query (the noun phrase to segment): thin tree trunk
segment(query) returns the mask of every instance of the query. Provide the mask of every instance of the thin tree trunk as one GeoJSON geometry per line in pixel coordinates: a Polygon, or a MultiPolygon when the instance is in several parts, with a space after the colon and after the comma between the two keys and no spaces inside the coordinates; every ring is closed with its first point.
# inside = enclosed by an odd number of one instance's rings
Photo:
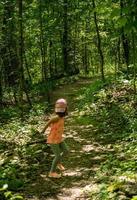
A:
{"type": "Polygon", "coordinates": [[[126,64],[127,70],[127,78],[129,74],[129,46],[128,41],[125,35],[123,27],[121,31],[122,31],[122,40],[124,52],[124,56],[126,64]]]}
{"type": "Polygon", "coordinates": [[[86,74],[88,74],[88,67],[87,56],[88,58],[87,53],[87,48],[86,39],[85,37],[85,42],[84,47],[85,45],[84,50],[84,63],[85,67],[84,65],[85,73],[86,74]]]}
{"type": "Polygon", "coordinates": [[[133,54],[133,81],[134,79],[133,83],[134,89],[134,93],[136,96],[136,61],[135,57],[136,59],[136,54],[135,41],[134,33],[132,30],[132,40],[133,54]]]}
{"type": "MultiPolygon", "coordinates": [[[[127,77],[128,79],[129,71],[129,43],[126,35],[125,34],[123,26],[121,29],[121,36],[123,45],[124,55],[125,60],[127,69],[127,77]]],[[[124,8],[124,4],[123,0],[120,0],[121,15],[122,16],[123,16],[123,12],[122,14],[124,8]]]]}
{"type": "Polygon", "coordinates": [[[120,37],[118,40],[117,47],[117,51],[118,63],[117,61],[118,67],[118,71],[120,69],[121,59],[121,55],[120,51],[121,53],[120,48],[120,37]]]}
{"type": "MultiPolygon", "coordinates": [[[[98,50],[100,57],[100,69],[102,81],[105,81],[104,70],[104,58],[101,46],[101,39],[98,25],[97,14],[95,10],[94,12],[94,21],[96,29],[97,36],[98,42],[97,44],[98,50]]],[[[93,9],[97,8],[96,7],[95,2],[96,1],[92,0],[93,5],[93,9]]]]}
{"type": "MultiPolygon", "coordinates": [[[[76,64],[77,64],[76,58],[77,50],[77,45],[78,31],[78,17],[80,16],[76,15],[75,20],[75,25],[74,38],[74,48],[73,46],[74,50],[74,56],[73,54],[74,63],[74,68],[76,69],[77,68],[76,64]]],[[[79,8],[78,1],[75,7],[75,9],[78,9],[79,8]]]]}
{"type": "Polygon", "coordinates": [[[12,86],[16,85],[19,77],[18,68],[18,60],[16,48],[16,40],[14,36],[15,32],[15,26],[14,10],[14,3],[11,1],[7,0],[4,4],[3,13],[2,25],[1,32],[1,38],[2,44],[0,47],[0,52],[3,63],[3,68],[4,80],[7,86],[14,87],[12,86]]]}
{"type": "Polygon", "coordinates": [[[63,21],[64,25],[63,36],[63,56],[64,70],[67,74],[68,73],[68,69],[69,71],[68,66],[68,21],[67,17],[68,13],[68,0],[64,0],[64,12],[63,21]]]}
{"type": "Polygon", "coordinates": [[[22,15],[23,9],[22,0],[18,0],[19,16],[19,67],[20,77],[19,81],[20,89],[19,106],[21,110],[21,118],[23,118],[23,93],[24,77],[23,62],[23,30],[22,15]]]}
{"type": "Polygon", "coordinates": [[[76,38],[77,34],[77,20],[75,24],[74,38],[74,48],[73,46],[74,50],[73,58],[74,64],[74,68],[76,68],[76,42],[77,36],[76,38]]]}
{"type": "Polygon", "coordinates": [[[40,0],[39,3],[39,15],[40,29],[40,44],[41,56],[41,60],[42,64],[41,62],[42,66],[42,80],[45,81],[47,77],[46,62],[46,50],[44,42],[44,37],[43,39],[44,34],[43,30],[43,26],[42,11],[42,0],[40,0]]]}
{"type": "Polygon", "coordinates": [[[50,75],[51,79],[53,75],[54,76],[53,72],[52,63],[52,41],[50,39],[49,44],[49,67],[50,75]]]}
{"type": "Polygon", "coordinates": [[[82,55],[83,63],[83,69],[85,74],[88,74],[88,70],[87,57],[87,50],[86,37],[84,36],[82,37],[83,49],[83,57],[82,55]]]}
{"type": "Polygon", "coordinates": [[[114,61],[115,71],[115,81],[117,78],[117,54],[115,53],[114,61]]]}
{"type": "Polygon", "coordinates": [[[24,53],[25,65],[28,76],[29,80],[29,84],[33,85],[32,84],[32,80],[31,75],[30,73],[28,64],[25,52],[24,53]]]}
{"type": "Polygon", "coordinates": [[[3,94],[2,81],[2,59],[0,59],[0,107],[2,107],[3,103],[2,105],[3,101],[3,94]]]}
{"type": "Polygon", "coordinates": [[[19,105],[21,109],[21,116],[23,119],[23,92],[25,92],[27,98],[27,102],[28,102],[30,107],[32,107],[32,105],[27,89],[24,76],[23,60],[24,47],[23,49],[24,45],[23,32],[23,2],[22,0],[18,0],[19,14],[19,67],[20,77],[19,81],[20,89],[20,105],[19,105]]]}
{"type": "Polygon", "coordinates": [[[55,74],[57,74],[57,57],[56,52],[55,50],[54,57],[54,64],[55,68],[54,66],[55,71],[55,74]]]}

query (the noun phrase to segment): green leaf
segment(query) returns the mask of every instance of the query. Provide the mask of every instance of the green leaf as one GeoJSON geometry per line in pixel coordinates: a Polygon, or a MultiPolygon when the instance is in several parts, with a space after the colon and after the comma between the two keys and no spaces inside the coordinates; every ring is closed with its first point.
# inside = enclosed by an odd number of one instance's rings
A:
{"type": "Polygon", "coordinates": [[[121,13],[120,8],[117,8],[113,9],[113,10],[110,17],[113,19],[114,18],[118,16],[120,16],[120,11],[121,13]]]}
{"type": "Polygon", "coordinates": [[[23,197],[19,195],[16,195],[11,198],[9,199],[12,200],[22,200],[23,198],[23,197]]]}
{"type": "Polygon", "coordinates": [[[126,7],[124,9],[123,7],[122,13],[125,14],[129,14],[130,10],[130,8],[126,7]]]}
{"type": "Polygon", "coordinates": [[[3,186],[3,190],[6,190],[8,188],[8,184],[4,184],[3,186]]]}
{"type": "Polygon", "coordinates": [[[106,189],[110,192],[113,192],[119,189],[120,187],[121,189],[122,183],[118,182],[116,182],[112,184],[106,189]]]}
{"type": "Polygon", "coordinates": [[[117,24],[118,22],[118,27],[120,28],[125,26],[127,22],[127,19],[124,17],[122,17],[118,19],[117,24]]]}
{"type": "Polygon", "coordinates": [[[0,191],[4,191],[8,188],[8,184],[4,184],[2,188],[0,188],[0,191]]]}
{"type": "Polygon", "coordinates": [[[137,200],[137,196],[134,196],[134,198],[133,196],[131,200],[137,200]]]}
{"type": "Polygon", "coordinates": [[[5,197],[7,198],[11,198],[12,194],[10,191],[8,191],[4,193],[5,197]]]}

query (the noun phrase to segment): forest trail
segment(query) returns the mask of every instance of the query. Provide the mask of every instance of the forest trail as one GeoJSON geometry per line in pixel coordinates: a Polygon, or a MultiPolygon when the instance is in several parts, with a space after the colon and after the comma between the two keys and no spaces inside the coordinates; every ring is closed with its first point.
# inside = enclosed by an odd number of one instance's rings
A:
{"type": "Polygon", "coordinates": [[[53,158],[50,149],[48,149],[49,153],[45,152],[43,158],[39,159],[38,171],[34,173],[30,184],[26,189],[26,200],[30,199],[31,200],[76,200],[80,199],[83,200],[87,200],[89,199],[87,194],[93,191],[97,191],[98,185],[96,182],[96,173],[101,162],[105,157],[105,153],[107,153],[107,149],[106,149],[98,142],[96,142],[95,136],[92,135],[93,128],[91,124],[87,125],[78,125],[74,120],[78,117],[77,110],[77,94],[80,89],[89,85],[92,81],[89,79],[83,79],[73,83],[67,84],[66,86],[62,86],[58,89],[53,92],[52,99],[52,104],[59,98],[66,98],[68,102],[69,108],[69,115],[66,119],[65,129],[66,141],[70,149],[70,153],[68,157],[64,159],[64,164],[66,169],[63,173],[61,179],[54,179],[48,178],[48,172],[53,158]]]}
{"type": "Polygon", "coordinates": [[[67,100],[69,108],[69,112],[71,113],[72,112],[76,109],[76,105],[75,102],[77,97],[77,93],[80,89],[85,87],[89,85],[92,81],[89,77],[89,79],[82,78],[73,83],[71,83],[64,85],[60,86],[59,88],[52,92],[51,102],[54,106],[55,101],[60,98],[65,98],[67,100]]]}
{"type": "MultiPolygon", "coordinates": [[[[90,125],[87,127],[77,125],[79,124],[74,125],[74,123],[72,123],[74,115],[72,114],[76,112],[77,106],[77,94],[78,90],[91,84],[91,79],[80,79],[74,83],[68,84],[64,86],[61,86],[57,91],[56,89],[53,93],[52,100],[52,105],[59,98],[64,98],[67,100],[69,109],[68,108],[69,114],[69,115],[67,119],[66,118],[65,131],[65,138],[70,150],[70,154],[66,160],[65,158],[65,165],[66,169],[65,172],[63,172],[61,180],[60,191],[58,194],[53,197],[45,198],[48,200],[52,200],[56,199],[61,200],[70,200],[87,199],[86,192],[90,192],[91,188],[93,185],[92,183],[91,185],[90,174],[93,174],[93,169],[90,168],[90,166],[86,166],[86,162],[87,156],[83,154],[87,154],[93,147],[90,141],[87,141],[83,138],[84,134],[84,130],[86,130],[86,132],[90,132],[90,125]]],[[[96,166],[94,166],[94,170],[97,170],[96,166]]],[[[90,154],[88,154],[88,157],[90,157],[90,154]]]]}

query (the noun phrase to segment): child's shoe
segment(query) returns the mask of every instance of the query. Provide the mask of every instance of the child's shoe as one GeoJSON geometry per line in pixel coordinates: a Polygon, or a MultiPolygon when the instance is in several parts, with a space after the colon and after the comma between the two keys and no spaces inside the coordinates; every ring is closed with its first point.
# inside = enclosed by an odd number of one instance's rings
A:
{"type": "Polygon", "coordinates": [[[65,169],[65,168],[60,162],[57,166],[59,170],[64,171],[65,169]]]}
{"type": "Polygon", "coordinates": [[[55,172],[50,172],[48,176],[48,177],[53,178],[60,178],[61,176],[62,175],[55,172]]]}

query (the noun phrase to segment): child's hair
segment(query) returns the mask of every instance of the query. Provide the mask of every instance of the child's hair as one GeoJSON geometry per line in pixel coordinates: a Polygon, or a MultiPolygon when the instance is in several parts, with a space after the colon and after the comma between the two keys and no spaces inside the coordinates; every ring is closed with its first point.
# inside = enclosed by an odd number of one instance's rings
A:
{"type": "Polygon", "coordinates": [[[63,117],[67,115],[68,114],[67,109],[67,101],[64,99],[58,99],[55,104],[55,112],[59,117],[63,117]]]}

